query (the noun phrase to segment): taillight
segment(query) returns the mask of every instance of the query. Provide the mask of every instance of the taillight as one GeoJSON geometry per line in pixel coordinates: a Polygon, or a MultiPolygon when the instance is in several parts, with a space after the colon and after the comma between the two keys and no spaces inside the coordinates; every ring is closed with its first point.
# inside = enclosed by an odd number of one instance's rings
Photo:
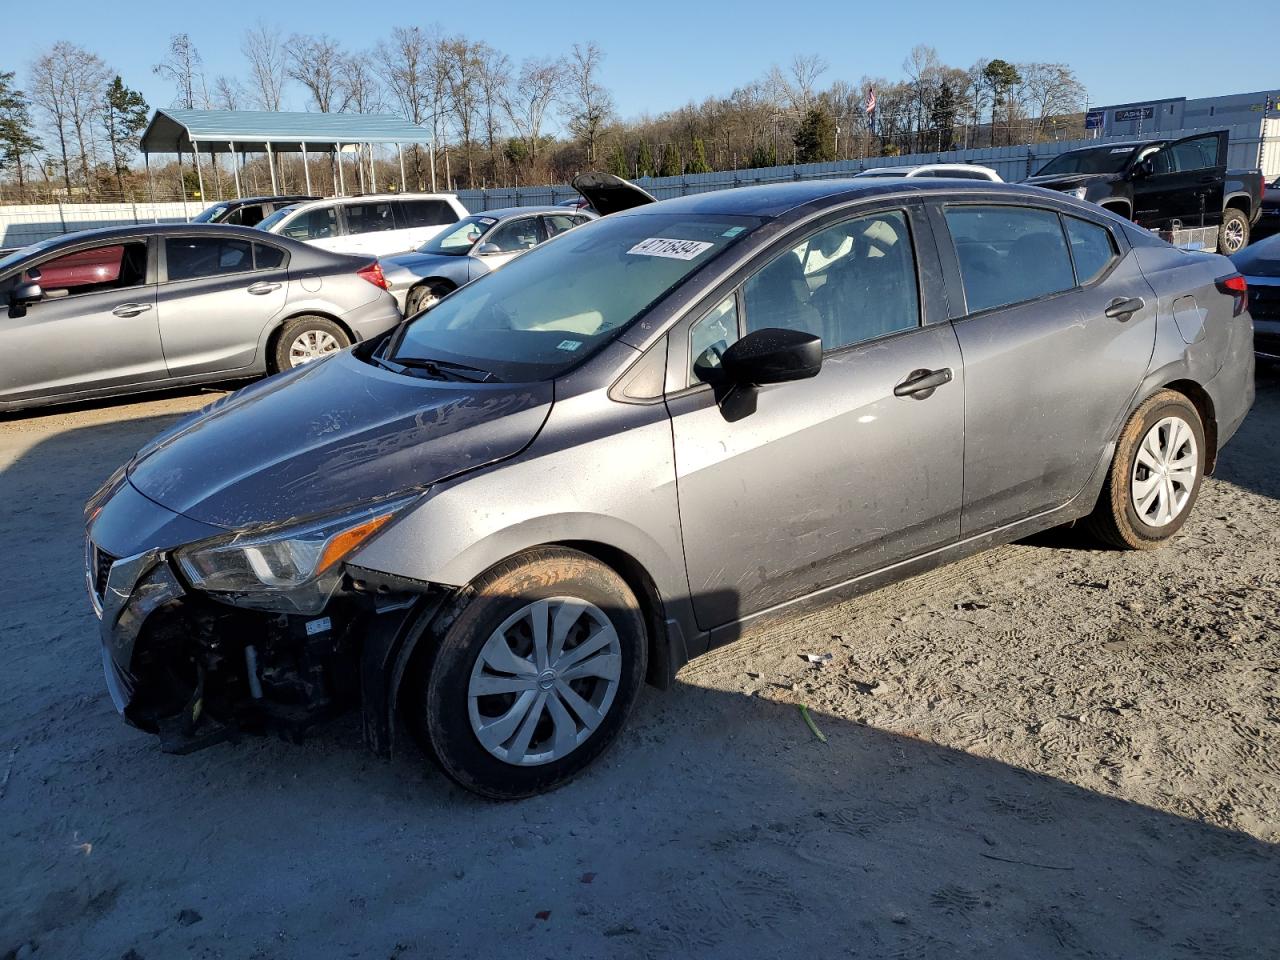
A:
{"type": "Polygon", "coordinates": [[[1216,287],[1220,292],[1234,296],[1235,300],[1233,315],[1238,316],[1246,310],[1248,305],[1248,285],[1245,277],[1239,273],[1219,278],[1216,282],[1216,287]]]}
{"type": "Polygon", "coordinates": [[[388,284],[379,262],[376,261],[358,270],[357,275],[374,285],[384,290],[388,289],[388,284]]]}

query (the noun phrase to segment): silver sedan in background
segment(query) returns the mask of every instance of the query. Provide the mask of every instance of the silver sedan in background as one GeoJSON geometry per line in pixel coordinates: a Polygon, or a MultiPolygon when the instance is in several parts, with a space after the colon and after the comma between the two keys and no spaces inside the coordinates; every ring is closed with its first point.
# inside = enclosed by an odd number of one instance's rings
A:
{"type": "Polygon", "coordinates": [[[45,240],[0,259],[0,303],[7,307],[7,320],[0,328],[0,412],[34,406],[148,391],[172,386],[248,378],[293,368],[390,329],[401,319],[375,258],[341,255],[250,228],[207,224],[149,224],[91,230],[45,240]]]}
{"type": "Polygon", "coordinates": [[[390,291],[405,315],[409,316],[429,307],[451,291],[506,264],[520,254],[559,234],[594,219],[594,213],[553,206],[530,206],[497,209],[467,217],[422,245],[416,252],[382,259],[382,265],[390,291]]]}

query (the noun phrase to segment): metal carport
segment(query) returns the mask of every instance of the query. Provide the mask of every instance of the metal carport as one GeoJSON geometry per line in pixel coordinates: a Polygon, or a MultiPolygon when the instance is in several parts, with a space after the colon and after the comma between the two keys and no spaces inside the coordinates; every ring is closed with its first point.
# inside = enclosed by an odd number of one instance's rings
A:
{"type": "MultiPolygon", "coordinates": [[[[402,144],[427,144],[429,149],[432,191],[436,188],[433,140],[427,130],[397,115],[226,110],[195,110],[167,108],[157,110],[139,141],[150,180],[149,156],[153,153],[177,153],[180,164],[183,151],[191,152],[203,199],[206,195],[199,155],[263,153],[268,157],[273,193],[279,193],[274,156],[279,153],[301,153],[308,194],[312,192],[308,153],[331,153],[340,156],[344,148],[370,146],[370,182],[374,182],[372,148],[374,144],[395,144],[399,160],[402,188],[407,190],[402,144]]],[[[242,196],[238,166],[233,164],[237,197],[242,196]]],[[[342,166],[338,162],[335,176],[343,179],[342,166]]],[[[334,188],[345,193],[345,181],[334,188]]]]}

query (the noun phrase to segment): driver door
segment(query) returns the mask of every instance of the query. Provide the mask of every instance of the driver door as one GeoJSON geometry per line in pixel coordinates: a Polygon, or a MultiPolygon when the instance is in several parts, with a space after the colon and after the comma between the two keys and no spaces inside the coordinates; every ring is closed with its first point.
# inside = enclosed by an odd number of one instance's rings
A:
{"type": "Polygon", "coordinates": [[[1221,222],[1226,165],[1227,133],[1223,131],[1170,142],[1148,158],[1154,172],[1134,182],[1135,221],[1147,228],[1168,228],[1176,218],[1184,227],[1215,226],[1221,222]]]}
{"type": "Polygon", "coordinates": [[[956,336],[949,322],[925,323],[917,262],[934,255],[928,224],[906,209],[889,209],[846,220],[788,246],[690,327],[687,338],[671,337],[668,367],[687,371],[687,388],[667,397],[673,427],[681,524],[690,589],[699,626],[707,630],[955,542],[959,538],[963,463],[963,368],[956,336]],[[759,388],[755,411],[733,422],[717,403],[706,372],[738,335],[765,328],[799,329],[823,337],[824,366],[815,378],[759,388]],[[947,371],[951,379],[932,390],[904,392],[922,371],[947,371]]]}
{"type": "Polygon", "coordinates": [[[546,239],[541,220],[539,216],[529,216],[507,221],[482,238],[476,255],[490,272],[506,264],[516,257],[542,242],[546,239]],[[491,246],[498,248],[491,252],[479,252],[487,249],[491,246]]]}
{"type": "Polygon", "coordinates": [[[0,327],[0,401],[46,399],[158,382],[167,376],[157,321],[154,243],[145,238],[127,238],[61,252],[26,268],[18,283],[32,278],[32,270],[39,270],[44,297],[24,308],[10,304],[0,327]]]}

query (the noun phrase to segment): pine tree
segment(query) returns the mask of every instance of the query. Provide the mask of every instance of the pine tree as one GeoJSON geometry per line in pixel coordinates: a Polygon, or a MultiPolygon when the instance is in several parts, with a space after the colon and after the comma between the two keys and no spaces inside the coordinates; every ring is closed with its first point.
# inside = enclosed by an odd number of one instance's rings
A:
{"type": "Polygon", "coordinates": [[[11,166],[15,169],[20,196],[25,191],[25,176],[24,169],[26,160],[43,146],[35,135],[30,110],[30,103],[24,92],[13,87],[14,72],[0,72],[0,168],[11,166]]]}
{"type": "Polygon", "coordinates": [[[712,172],[707,159],[704,141],[700,138],[693,139],[693,156],[686,171],[690,174],[700,174],[712,172]]]}
{"type": "Polygon", "coordinates": [[[815,107],[806,112],[794,137],[797,163],[827,162],[835,159],[835,124],[830,114],[820,107],[815,107]]]}
{"type": "Polygon", "coordinates": [[[678,150],[675,144],[669,142],[664,145],[661,163],[659,168],[658,175],[664,177],[679,176],[683,172],[681,160],[678,150]]]}
{"type": "Polygon", "coordinates": [[[777,161],[776,154],[771,145],[757,144],[753,150],[750,159],[749,166],[752,168],[763,168],[777,166],[777,161]]]}
{"type": "Polygon", "coordinates": [[[625,148],[622,142],[618,141],[614,145],[607,162],[607,170],[614,175],[625,179],[631,176],[625,148]]]}
{"type": "Polygon", "coordinates": [[[650,177],[654,175],[655,171],[655,166],[650,146],[647,140],[642,140],[640,146],[637,158],[637,177],[650,177]]]}
{"type": "Polygon", "coordinates": [[[133,153],[138,147],[140,134],[147,124],[149,107],[141,94],[125,86],[117,74],[105,93],[103,114],[116,182],[122,199],[124,195],[124,173],[133,153]]]}

